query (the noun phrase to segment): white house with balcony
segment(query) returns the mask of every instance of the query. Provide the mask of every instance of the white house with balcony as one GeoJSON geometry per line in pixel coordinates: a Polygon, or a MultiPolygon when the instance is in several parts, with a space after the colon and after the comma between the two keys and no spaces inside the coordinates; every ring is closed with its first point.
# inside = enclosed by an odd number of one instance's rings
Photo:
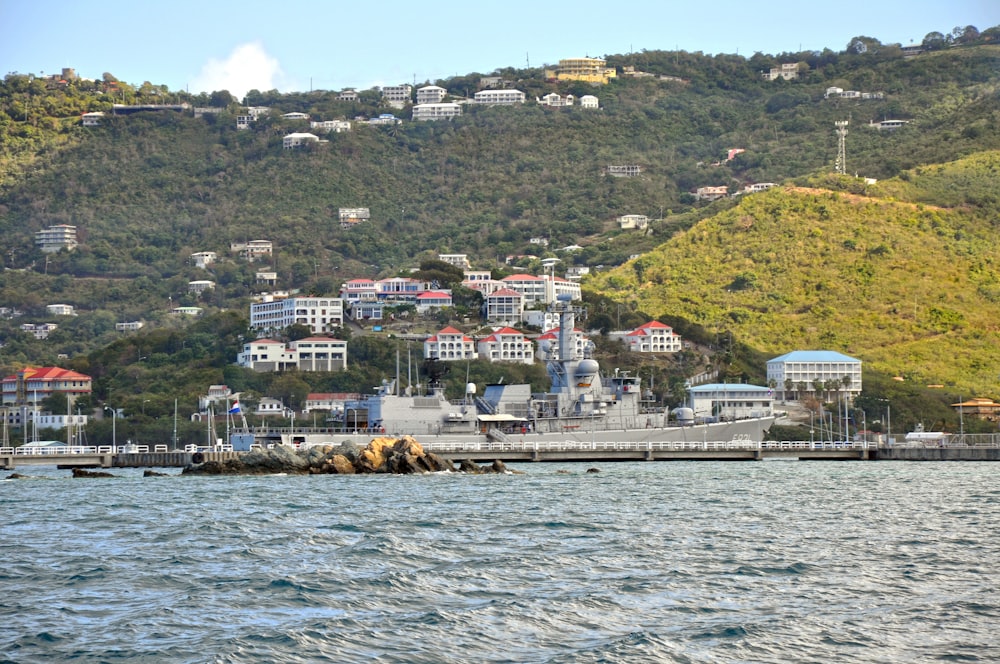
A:
{"type": "Polygon", "coordinates": [[[579,102],[580,107],[586,109],[599,109],[599,97],[592,95],[584,95],[580,97],[579,102]]]}
{"type": "Polygon", "coordinates": [[[265,257],[270,258],[273,252],[273,243],[269,240],[253,240],[246,242],[232,242],[230,246],[230,250],[251,263],[257,260],[265,257]]]}
{"type": "Polygon", "coordinates": [[[83,113],[81,117],[82,121],[82,126],[86,127],[91,126],[100,126],[105,112],[96,111],[94,112],[83,113]]]}
{"type": "Polygon", "coordinates": [[[452,326],[441,329],[438,333],[427,338],[424,343],[423,353],[425,359],[437,359],[443,361],[451,361],[476,359],[475,345],[472,339],[452,326]]]}
{"type": "Polygon", "coordinates": [[[526,97],[524,92],[512,89],[489,89],[477,92],[474,96],[475,103],[483,105],[505,105],[524,104],[526,97]]]}
{"type": "Polygon", "coordinates": [[[471,266],[467,254],[438,254],[438,260],[460,268],[467,271],[471,266]]]}
{"type": "Polygon", "coordinates": [[[618,217],[617,219],[620,229],[627,230],[635,229],[638,230],[643,230],[647,228],[649,223],[649,219],[648,216],[639,214],[626,214],[618,217]]]}
{"type": "Polygon", "coordinates": [[[216,284],[214,281],[208,280],[194,280],[189,282],[188,289],[190,293],[200,294],[206,291],[215,289],[216,284]]]}
{"type": "Polygon", "coordinates": [[[330,133],[339,133],[351,131],[351,123],[347,120],[327,120],[325,121],[310,121],[310,128],[314,130],[330,133]]]}
{"type": "Polygon", "coordinates": [[[206,269],[208,265],[214,263],[218,258],[216,252],[205,251],[203,252],[198,252],[191,254],[191,258],[195,266],[201,269],[206,269]]]}
{"type": "Polygon", "coordinates": [[[485,319],[491,323],[507,324],[508,325],[518,323],[521,319],[524,309],[524,297],[517,291],[510,288],[501,288],[484,296],[485,319]]]}
{"type": "Polygon", "coordinates": [[[250,328],[261,331],[280,330],[294,324],[300,324],[309,327],[314,334],[330,331],[343,326],[344,318],[343,300],[336,297],[297,297],[293,298],[271,299],[251,304],[250,317],[250,328]]]}
{"type": "MultiPolygon", "coordinates": [[[[625,333],[619,337],[626,345],[631,352],[644,353],[670,353],[679,352],[682,348],[682,341],[681,336],[674,332],[671,327],[655,320],[644,324],[631,331],[625,333]]],[[[611,334],[612,339],[617,335],[611,334]]]]}
{"type": "Polygon", "coordinates": [[[283,137],[283,149],[290,149],[301,148],[308,144],[320,143],[319,137],[313,134],[305,132],[293,132],[283,137]]]}
{"type": "Polygon", "coordinates": [[[415,121],[430,121],[455,118],[462,114],[462,110],[460,104],[449,102],[443,102],[439,103],[426,103],[414,105],[412,109],[412,119],[415,121]]]}
{"type": "Polygon", "coordinates": [[[421,293],[416,296],[416,309],[418,313],[423,314],[431,311],[453,306],[453,298],[450,292],[442,290],[434,290],[421,293]]]}
{"type": "Polygon", "coordinates": [[[821,392],[845,393],[851,399],[862,391],[862,361],[835,351],[819,350],[798,350],[775,358],[767,362],[767,378],[769,384],[774,384],[784,400],[795,399],[802,392],[812,393],[821,392]]]}
{"type": "Polygon", "coordinates": [[[77,227],[74,225],[61,224],[48,227],[35,233],[35,243],[45,253],[54,253],[63,249],[72,250],[78,246],[77,235],[77,227]]]}
{"type": "Polygon", "coordinates": [[[486,359],[492,362],[508,362],[524,364],[534,364],[534,348],[532,342],[526,338],[522,332],[510,327],[505,327],[494,332],[478,342],[478,354],[481,359],[486,359]]]}
{"type": "Polygon", "coordinates": [[[447,94],[447,90],[438,86],[431,85],[418,88],[416,92],[416,100],[417,104],[434,104],[442,102],[444,98],[447,94]]]}
{"type": "Polygon", "coordinates": [[[372,301],[377,300],[378,296],[378,289],[375,281],[371,279],[353,279],[343,283],[340,290],[340,297],[345,301],[349,302],[372,301]]]}
{"type": "Polygon", "coordinates": [[[569,94],[564,97],[555,92],[552,92],[544,95],[540,98],[536,98],[537,104],[550,107],[566,107],[573,106],[575,102],[575,95],[569,94]]]}
{"type": "Polygon", "coordinates": [[[347,368],[347,341],[325,337],[309,337],[285,344],[273,339],[259,339],[244,344],[243,351],[237,356],[237,364],[257,372],[271,372],[293,370],[313,372],[322,371],[326,372],[341,371],[347,368]]]}
{"type": "Polygon", "coordinates": [[[386,86],[381,89],[382,99],[387,105],[393,108],[401,109],[412,100],[412,85],[404,84],[393,86],[386,86]]]}
{"type": "Polygon", "coordinates": [[[74,306],[66,304],[51,304],[46,306],[46,310],[50,315],[61,316],[77,316],[74,306]]]}

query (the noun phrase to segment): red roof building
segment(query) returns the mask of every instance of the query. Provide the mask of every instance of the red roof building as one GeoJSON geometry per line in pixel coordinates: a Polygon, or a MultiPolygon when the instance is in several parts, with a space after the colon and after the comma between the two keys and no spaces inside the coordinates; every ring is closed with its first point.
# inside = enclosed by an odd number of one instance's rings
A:
{"type": "Polygon", "coordinates": [[[58,367],[42,367],[40,368],[26,368],[13,375],[4,378],[2,382],[2,401],[4,406],[33,404],[43,400],[55,393],[64,393],[71,400],[79,396],[92,394],[92,380],[90,376],[58,367]]]}

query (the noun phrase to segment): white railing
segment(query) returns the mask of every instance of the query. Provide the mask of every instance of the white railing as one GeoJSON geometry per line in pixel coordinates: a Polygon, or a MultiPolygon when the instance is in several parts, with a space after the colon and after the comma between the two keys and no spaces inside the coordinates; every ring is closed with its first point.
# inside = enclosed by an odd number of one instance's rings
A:
{"type": "MultiPolygon", "coordinates": [[[[4,455],[27,456],[62,456],[88,454],[92,455],[101,454],[125,454],[130,453],[147,454],[151,452],[149,445],[133,445],[105,446],[74,446],[44,447],[38,446],[0,447],[0,454],[4,455]]],[[[194,452],[233,451],[232,445],[219,445],[212,447],[200,447],[192,445],[185,448],[185,452],[194,452]]],[[[152,453],[165,454],[169,452],[168,445],[153,445],[152,453]]]]}

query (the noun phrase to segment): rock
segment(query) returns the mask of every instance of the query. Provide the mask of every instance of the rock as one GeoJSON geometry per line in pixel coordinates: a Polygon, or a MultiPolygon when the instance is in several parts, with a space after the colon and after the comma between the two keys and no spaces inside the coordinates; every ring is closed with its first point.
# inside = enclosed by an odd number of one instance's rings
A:
{"type": "Polygon", "coordinates": [[[355,468],[350,458],[342,454],[335,454],[328,460],[328,464],[333,470],[334,474],[355,474],[355,468]]]}
{"type": "Polygon", "coordinates": [[[600,469],[596,468],[590,468],[588,469],[587,469],[586,473],[599,473],[600,471],[600,469]]]}
{"type": "Polygon", "coordinates": [[[99,478],[113,478],[117,476],[110,473],[99,471],[91,471],[80,468],[72,468],[72,477],[99,478]]]}
{"type": "Polygon", "coordinates": [[[169,474],[146,469],[143,474],[143,477],[159,477],[168,476],[169,474]]]}
{"type": "Polygon", "coordinates": [[[460,461],[459,471],[465,473],[478,474],[482,472],[478,465],[470,459],[464,459],[460,461]]]}
{"type": "Polygon", "coordinates": [[[391,450],[396,442],[396,439],[388,437],[379,437],[371,440],[367,447],[360,452],[355,463],[356,469],[360,472],[373,472],[371,473],[383,472],[387,459],[386,449],[391,450]]]}

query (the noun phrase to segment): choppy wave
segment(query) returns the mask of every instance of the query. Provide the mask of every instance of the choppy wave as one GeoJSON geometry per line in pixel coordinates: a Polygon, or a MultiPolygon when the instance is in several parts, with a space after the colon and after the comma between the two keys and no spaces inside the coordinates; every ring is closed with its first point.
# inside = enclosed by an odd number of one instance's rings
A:
{"type": "Polygon", "coordinates": [[[0,482],[3,515],[0,661],[36,662],[578,662],[999,661],[1000,639],[993,628],[1000,617],[1000,595],[996,591],[1000,498],[991,464],[873,463],[729,464],[701,463],[606,464],[595,475],[576,465],[524,465],[527,475],[367,477],[142,478],[138,472],[118,471],[118,480],[73,480],[66,471],[33,471],[51,482],[0,482]]]}

